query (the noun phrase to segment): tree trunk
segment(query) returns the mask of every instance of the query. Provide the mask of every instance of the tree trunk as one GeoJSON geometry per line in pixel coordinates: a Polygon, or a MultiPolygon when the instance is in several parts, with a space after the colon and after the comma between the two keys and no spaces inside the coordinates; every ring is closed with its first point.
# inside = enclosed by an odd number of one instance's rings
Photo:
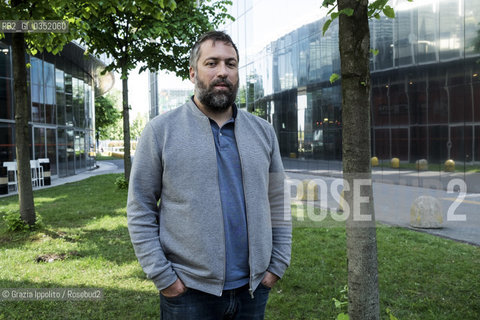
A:
{"type": "Polygon", "coordinates": [[[130,132],[129,115],[128,92],[128,78],[124,78],[126,79],[122,79],[122,85],[123,107],[123,124],[124,146],[124,175],[127,182],[129,179],[131,168],[130,140],[130,132]]]}
{"type": "Polygon", "coordinates": [[[27,87],[26,66],[25,57],[26,53],[25,48],[24,33],[14,33],[12,43],[13,70],[14,74],[15,117],[15,135],[16,157],[18,172],[18,187],[20,214],[21,218],[29,225],[34,225],[36,220],[30,166],[30,149],[29,144],[30,140],[29,125],[29,121],[31,109],[28,103],[27,96],[27,87]]]}
{"type": "Polygon", "coordinates": [[[370,155],[371,149],[370,126],[370,73],[369,69],[370,39],[368,20],[368,0],[338,0],[338,10],[349,8],[354,9],[354,14],[350,17],[344,14],[339,16],[339,43],[341,59],[342,97],[342,115],[343,127],[342,136],[343,166],[344,178],[346,182],[345,193],[345,200],[350,210],[349,217],[346,224],[347,241],[349,314],[351,320],[360,320],[379,319],[379,300],[376,234],[371,176],[370,155]]]}

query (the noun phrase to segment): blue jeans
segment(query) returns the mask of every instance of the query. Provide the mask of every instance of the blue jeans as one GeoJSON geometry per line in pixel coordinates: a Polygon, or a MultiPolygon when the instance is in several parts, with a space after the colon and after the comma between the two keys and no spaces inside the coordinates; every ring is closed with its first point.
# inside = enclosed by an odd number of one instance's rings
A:
{"type": "Polygon", "coordinates": [[[186,292],[177,297],[171,298],[167,298],[160,294],[160,302],[161,320],[218,320],[222,319],[247,320],[260,320],[264,319],[264,315],[270,289],[264,285],[260,284],[254,292],[254,299],[252,299],[248,289],[248,285],[237,289],[223,291],[222,297],[219,297],[189,288],[186,292]]]}

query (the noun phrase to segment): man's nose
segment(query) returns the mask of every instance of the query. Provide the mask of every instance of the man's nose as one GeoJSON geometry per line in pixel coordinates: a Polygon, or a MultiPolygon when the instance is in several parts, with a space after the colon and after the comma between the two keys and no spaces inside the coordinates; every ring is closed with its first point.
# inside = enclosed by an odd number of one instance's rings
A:
{"type": "Polygon", "coordinates": [[[220,77],[224,78],[228,76],[228,69],[225,63],[223,62],[222,62],[218,64],[217,69],[217,76],[220,77]]]}

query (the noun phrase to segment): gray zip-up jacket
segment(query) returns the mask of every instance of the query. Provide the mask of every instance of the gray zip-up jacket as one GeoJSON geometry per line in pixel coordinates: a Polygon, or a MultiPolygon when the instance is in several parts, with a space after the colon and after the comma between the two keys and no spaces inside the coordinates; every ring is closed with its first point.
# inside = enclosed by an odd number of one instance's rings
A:
{"type": "MultiPolygon", "coordinates": [[[[148,123],[142,134],[135,153],[129,184],[127,211],[129,232],[136,255],[144,271],[160,290],[169,287],[179,277],[187,287],[220,296],[222,292],[225,278],[225,244],[223,219],[218,177],[216,150],[209,120],[191,100],[184,105],[157,117],[148,123]]],[[[250,285],[251,293],[258,286],[267,270],[281,277],[289,264],[291,252],[291,220],[288,190],[284,186],[284,173],[277,140],[273,128],[268,122],[245,111],[238,110],[234,129],[241,162],[246,208],[249,249],[250,285]]]]}

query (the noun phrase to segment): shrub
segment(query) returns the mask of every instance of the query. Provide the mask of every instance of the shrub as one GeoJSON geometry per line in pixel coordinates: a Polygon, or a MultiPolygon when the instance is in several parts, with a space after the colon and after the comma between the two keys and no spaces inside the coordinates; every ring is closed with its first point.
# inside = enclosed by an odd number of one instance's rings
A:
{"type": "Polygon", "coordinates": [[[37,213],[36,216],[36,220],[34,225],[29,225],[22,220],[20,215],[19,212],[10,210],[10,211],[5,212],[3,215],[3,219],[5,220],[7,227],[8,230],[13,232],[18,231],[25,231],[38,229],[42,227],[43,225],[41,216],[37,213]]]}
{"type": "Polygon", "coordinates": [[[115,184],[119,190],[124,190],[128,189],[128,181],[124,178],[126,177],[121,176],[116,179],[115,184]]]}

